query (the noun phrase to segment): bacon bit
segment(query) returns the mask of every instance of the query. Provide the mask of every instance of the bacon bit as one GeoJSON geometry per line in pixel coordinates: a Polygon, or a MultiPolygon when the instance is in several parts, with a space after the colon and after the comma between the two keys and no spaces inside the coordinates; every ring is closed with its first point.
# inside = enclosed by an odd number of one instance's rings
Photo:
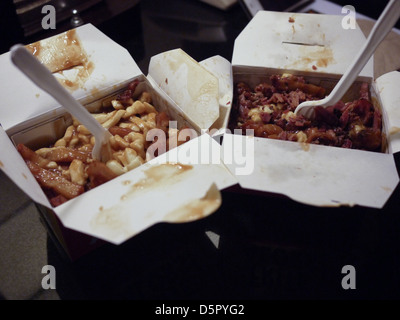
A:
{"type": "Polygon", "coordinates": [[[61,195],[58,195],[50,198],[50,202],[53,207],[56,207],[68,201],[68,199],[61,195]]]}
{"type": "Polygon", "coordinates": [[[312,67],[313,70],[317,70],[317,68],[314,64],[312,67]]]}
{"type": "Polygon", "coordinates": [[[292,75],[289,77],[283,77],[275,75],[270,78],[273,86],[280,91],[290,91],[298,89],[304,92],[304,93],[312,95],[314,97],[321,98],[325,97],[325,92],[326,90],[322,87],[309,83],[305,83],[304,78],[292,75]]]}
{"type": "Polygon", "coordinates": [[[129,82],[128,89],[129,90],[133,93],[136,89],[137,85],[138,87],[139,82],[140,81],[136,79],[134,80],[130,83],[129,82]]]}
{"type": "Polygon", "coordinates": [[[332,126],[336,126],[339,124],[339,120],[335,114],[334,114],[332,109],[325,108],[320,106],[316,106],[318,107],[315,107],[315,117],[317,122],[320,123],[324,123],[328,124],[332,126]]]}
{"type": "Polygon", "coordinates": [[[258,85],[254,88],[254,91],[258,92],[262,92],[263,93],[265,97],[271,97],[274,92],[276,91],[274,87],[271,85],[266,83],[262,83],[258,85]]]}
{"type": "Polygon", "coordinates": [[[122,93],[117,96],[117,100],[121,102],[122,104],[126,105],[130,104],[133,93],[133,91],[128,89],[122,93]]]}
{"type": "Polygon", "coordinates": [[[249,93],[251,92],[251,88],[245,83],[243,82],[239,82],[241,83],[238,83],[236,87],[237,91],[238,94],[240,95],[245,92],[249,92],[249,93]]]}
{"type": "Polygon", "coordinates": [[[117,100],[119,100],[122,104],[126,106],[131,104],[134,102],[130,99],[132,99],[137,86],[138,86],[140,80],[136,79],[134,80],[128,84],[127,89],[122,93],[117,96],[117,100]]]}
{"type": "Polygon", "coordinates": [[[160,112],[160,113],[156,115],[156,122],[157,128],[159,128],[165,132],[168,132],[169,123],[170,119],[166,113],[164,112],[160,112]]]}
{"type": "Polygon", "coordinates": [[[261,112],[261,118],[264,123],[269,123],[271,119],[271,114],[266,112],[261,112]]]}
{"type": "Polygon", "coordinates": [[[289,17],[289,21],[288,19],[289,23],[294,23],[295,21],[296,20],[292,17],[289,17]]]}

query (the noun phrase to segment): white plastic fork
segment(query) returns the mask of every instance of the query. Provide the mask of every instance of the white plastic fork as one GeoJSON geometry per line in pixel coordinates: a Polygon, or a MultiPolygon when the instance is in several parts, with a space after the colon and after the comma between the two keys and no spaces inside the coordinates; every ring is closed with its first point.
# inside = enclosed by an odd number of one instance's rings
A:
{"type": "Polygon", "coordinates": [[[299,104],[295,110],[295,114],[303,115],[308,118],[313,118],[315,115],[314,108],[318,106],[327,107],[336,104],[341,99],[357,77],[376,49],[396,23],[400,16],[400,0],[390,0],[388,3],[372,29],[364,45],[360,51],[341,78],[329,95],[320,100],[306,101],[299,104]]]}
{"type": "Polygon", "coordinates": [[[15,66],[39,87],[45,91],[57,101],[65,108],[82,124],[92,133],[95,138],[95,144],[92,153],[92,157],[97,160],[104,162],[108,161],[111,157],[111,148],[109,144],[109,139],[111,135],[86,109],[64,88],[50,71],[21,44],[17,44],[10,49],[11,53],[11,59],[15,66]]]}

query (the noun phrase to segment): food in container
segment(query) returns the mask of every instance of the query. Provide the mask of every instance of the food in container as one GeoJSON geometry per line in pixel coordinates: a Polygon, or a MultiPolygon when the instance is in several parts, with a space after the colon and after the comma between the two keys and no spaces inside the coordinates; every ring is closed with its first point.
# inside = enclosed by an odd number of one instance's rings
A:
{"type": "MultiPolygon", "coordinates": [[[[327,125],[326,121],[338,121],[326,112],[319,113],[324,128],[302,133],[292,130],[284,131],[293,125],[291,110],[280,113],[284,118],[277,119],[273,117],[274,107],[269,106],[262,110],[259,106],[249,113],[236,102],[230,120],[230,128],[239,128],[240,134],[225,133],[222,145],[224,159],[229,160],[233,155],[243,152],[232,147],[251,141],[254,145],[254,169],[245,175],[236,174],[238,164],[225,162],[228,168],[236,177],[241,188],[286,196],[298,202],[318,206],[352,206],[356,205],[378,208],[383,207],[398,185],[399,179],[393,154],[399,150],[393,128],[399,124],[398,113],[387,107],[398,101],[398,91],[378,84],[383,82],[373,78],[373,59],[370,59],[343,98],[341,102],[358,105],[353,111],[365,109],[371,112],[359,112],[347,115],[339,107],[337,117],[347,131],[340,140],[332,124],[327,125]],[[269,127],[275,119],[283,126],[273,131],[264,133],[263,126],[269,127]],[[241,129],[246,119],[253,121],[246,125],[254,132],[241,129]],[[373,106],[365,103],[366,91],[373,106]],[[349,142],[350,135],[356,138],[349,142]],[[253,135],[258,130],[259,136],[253,135]],[[270,136],[275,139],[261,137],[270,136]]],[[[286,75],[292,79],[303,79],[293,89],[311,85],[325,89],[328,94],[346,71],[354,56],[365,42],[365,37],[357,24],[354,29],[342,29],[342,16],[285,12],[259,11],[235,40],[232,62],[232,71],[234,84],[245,83],[255,97],[264,93],[253,92],[258,85],[261,92],[264,84],[279,86],[286,75]]],[[[394,72],[390,78],[395,84],[400,82],[400,72],[394,72]]],[[[235,91],[236,99],[240,96],[235,91]]]]}
{"type": "Polygon", "coordinates": [[[363,82],[360,87],[358,99],[345,102],[342,100],[327,108],[315,107],[315,119],[310,119],[294,113],[297,106],[302,102],[310,100],[317,100],[325,97],[327,90],[321,86],[308,83],[304,77],[287,74],[269,76],[268,82],[262,82],[252,88],[244,82],[236,83],[234,101],[230,125],[231,129],[241,129],[244,135],[248,129],[254,130],[254,136],[283,140],[300,142],[305,144],[310,143],[337,147],[375,151],[384,151],[382,140],[384,136],[382,132],[382,115],[378,104],[374,104],[370,96],[369,83],[363,82]]]}
{"type": "Polygon", "coordinates": [[[56,140],[54,144],[33,150],[22,143],[17,144],[17,148],[30,170],[45,192],[51,204],[55,207],[73,198],[139,166],[158,155],[160,150],[167,151],[169,147],[178,145],[184,142],[178,140],[180,130],[176,128],[169,128],[170,119],[166,112],[159,112],[152,104],[152,98],[150,92],[144,91],[135,97],[135,90],[140,81],[131,82],[122,93],[104,100],[101,104],[101,109],[92,114],[112,135],[110,142],[113,157],[105,163],[94,159],[91,154],[94,144],[94,138],[87,128],[76,119],[72,119],[72,124],[68,126],[63,136],[56,140]],[[148,133],[152,130],[163,130],[167,139],[163,141],[157,141],[157,136],[149,142],[148,133]],[[169,143],[169,138],[176,140],[175,144],[169,143]],[[147,152],[151,149],[155,150],[157,154],[147,152]]]}

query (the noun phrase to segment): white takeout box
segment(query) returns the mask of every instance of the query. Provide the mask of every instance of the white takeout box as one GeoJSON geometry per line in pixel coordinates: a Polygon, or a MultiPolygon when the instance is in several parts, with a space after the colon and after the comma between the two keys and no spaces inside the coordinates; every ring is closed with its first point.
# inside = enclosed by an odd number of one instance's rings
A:
{"type": "MultiPolygon", "coordinates": [[[[357,81],[344,97],[347,101],[358,98],[359,81],[367,81],[371,86],[371,94],[382,107],[383,111],[384,132],[387,136],[388,147],[386,153],[379,153],[310,144],[306,146],[299,143],[261,138],[255,138],[228,133],[224,135],[223,148],[224,162],[238,180],[242,188],[284,195],[302,203],[319,206],[361,205],[369,207],[382,208],[395,189],[399,181],[393,154],[400,150],[399,140],[400,114],[398,104],[400,100],[400,72],[394,72],[383,76],[375,81],[373,77],[373,62],[372,57],[360,74],[357,81]],[[254,159],[253,169],[238,175],[235,155],[242,153],[245,145],[254,147],[254,153],[248,154],[247,161],[254,159]]],[[[306,80],[331,90],[365,42],[365,38],[359,27],[355,29],[342,29],[342,16],[299,13],[283,13],[264,11],[259,11],[235,40],[232,62],[233,82],[245,81],[252,87],[264,81],[268,82],[269,75],[287,73],[304,76],[306,80]]]]}
{"type": "MultiPolygon", "coordinates": [[[[0,56],[2,105],[0,109],[0,142],[2,149],[0,156],[0,167],[33,201],[57,215],[48,220],[54,230],[63,227],[115,244],[120,244],[158,222],[184,222],[199,219],[213,213],[219,206],[221,202],[219,190],[235,184],[236,180],[221,162],[212,163],[212,153],[218,154],[220,146],[210,135],[204,134],[172,150],[131,171],[126,173],[53,209],[47,198],[15,148],[15,144],[22,142],[29,145],[46,146],[47,142],[63,136],[65,128],[71,120],[65,109],[57,104],[52,98],[27,79],[11,62],[9,52],[0,56]],[[148,187],[143,187],[143,181],[149,182],[149,171],[158,169],[163,170],[160,178],[148,187]],[[182,172],[172,165],[173,161],[183,165],[188,165],[189,170],[182,172]],[[57,225],[54,221],[60,221],[62,226],[57,225]]],[[[187,125],[198,130],[203,126],[204,117],[194,118],[185,111],[193,102],[188,95],[184,100],[179,100],[183,105],[181,109],[161,88],[157,81],[160,75],[165,75],[162,65],[153,66],[161,59],[170,59],[171,55],[181,63],[176,66],[187,66],[186,70],[181,70],[180,78],[170,78],[168,83],[176,88],[185,88],[179,92],[193,92],[193,86],[202,87],[202,78],[214,85],[202,95],[197,94],[197,103],[203,99],[209,102],[205,107],[214,110],[214,118],[212,122],[219,121],[219,109],[229,108],[224,103],[230,107],[231,86],[230,63],[219,57],[212,57],[210,61],[205,61],[203,67],[179,49],[156,56],[150,63],[151,72],[145,77],[127,51],[90,24],[75,29],[87,56],[94,64],[94,71],[83,87],[70,93],[90,110],[98,105],[104,98],[124,90],[129,82],[137,78],[140,82],[137,91],[148,91],[152,93],[153,105],[161,111],[166,109],[172,120],[177,120],[178,126],[187,125]],[[227,89],[225,93],[219,93],[218,81],[222,83],[227,89]],[[218,74],[228,74],[224,79],[217,78],[218,74]],[[225,71],[221,71],[221,64],[215,61],[220,61],[225,67],[225,71]],[[211,73],[211,69],[215,70],[216,76],[211,73]]],[[[223,113],[224,120],[229,115],[229,109],[223,113]]]]}

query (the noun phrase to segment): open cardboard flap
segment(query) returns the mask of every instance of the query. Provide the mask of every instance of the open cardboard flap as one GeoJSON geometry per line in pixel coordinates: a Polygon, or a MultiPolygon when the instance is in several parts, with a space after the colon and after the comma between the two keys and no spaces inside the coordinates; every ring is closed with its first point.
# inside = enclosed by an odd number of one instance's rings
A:
{"type": "MultiPolygon", "coordinates": [[[[54,74],[63,83],[67,83],[66,87],[77,100],[84,104],[89,103],[105,95],[116,87],[124,84],[126,80],[141,75],[141,71],[126,49],[113,41],[92,25],[88,24],[74,30],[81,44],[82,50],[87,57],[90,70],[81,70],[82,66],[77,66],[54,74]],[[75,81],[79,73],[87,75],[89,77],[75,81]]],[[[2,97],[2,105],[0,109],[0,122],[3,128],[7,130],[19,123],[47,112],[56,108],[54,99],[38,87],[12,64],[10,58],[10,52],[0,55],[0,63],[2,70],[0,77],[2,97]]]]}
{"type": "Polygon", "coordinates": [[[196,155],[199,155],[199,146],[210,146],[210,148],[202,147],[201,151],[203,158],[207,153],[212,160],[213,154],[218,154],[219,146],[216,141],[207,135],[203,135],[182,145],[183,148],[176,148],[113,180],[88,192],[84,196],[72,200],[56,208],[55,211],[66,227],[83,232],[116,244],[120,244],[149,227],[160,222],[187,222],[206,217],[218,209],[222,201],[219,190],[230,186],[236,183],[236,179],[221,165],[216,166],[211,163],[200,162],[196,155]],[[107,197],[103,197],[107,189],[113,192],[107,192],[107,197]],[[171,159],[179,161],[171,163],[171,159]]]}
{"type": "MultiPolygon", "coordinates": [[[[365,41],[365,37],[358,25],[353,29],[343,29],[342,24],[343,16],[330,15],[265,11],[259,11],[236,39],[232,61],[232,66],[261,67],[273,68],[278,70],[299,73],[300,70],[303,75],[323,73],[338,77],[344,74],[354,55],[362,46],[365,41]]],[[[360,77],[371,77],[373,73],[373,59],[372,57],[360,73],[360,77]]]]}
{"type": "Polygon", "coordinates": [[[151,58],[149,69],[149,78],[153,79],[160,89],[170,96],[183,111],[191,121],[193,126],[199,131],[209,129],[214,122],[219,118],[219,85],[218,78],[213,74],[208,71],[192,58],[180,49],[175,49],[157,55],[151,58]]]}
{"type": "Polygon", "coordinates": [[[214,56],[199,62],[200,65],[210,72],[216,76],[218,80],[219,90],[219,116],[217,120],[212,124],[211,130],[214,130],[211,135],[215,136],[219,134],[218,131],[219,130],[227,127],[233,99],[233,79],[231,63],[223,57],[219,56],[214,56]]]}
{"type": "MultiPolygon", "coordinates": [[[[358,205],[381,208],[397,186],[399,180],[397,175],[387,168],[395,167],[393,156],[389,154],[377,153],[310,144],[305,146],[300,143],[261,138],[251,138],[239,135],[225,135],[223,142],[223,155],[225,164],[237,178],[242,188],[286,195],[293,200],[310,205],[323,206],[358,205]],[[244,174],[238,175],[237,171],[244,167],[240,162],[225,159],[241,159],[242,148],[232,148],[232,144],[236,146],[249,144],[250,139],[254,139],[254,163],[253,170],[246,170],[244,174]],[[371,172],[375,174],[371,180],[371,172]]],[[[248,158],[247,163],[251,163],[248,158]]]]}
{"type": "Polygon", "coordinates": [[[381,101],[385,108],[386,113],[385,114],[386,118],[384,120],[388,129],[389,151],[391,153],[396,153],[400,151],[400,92],[399,88],[400,84],[400,72],[394,71],[385,74],[376,79],[376,84],[377,90],[380,96],[381,101]]]}
{"type": "Polygon", "coordinates": [[[179,107],[192,126],[199,132],[207,132],[214,136],[218,136],[222,134],[220,130],[227,126],[233,98],[233,80],[231,62],[220,56],[214,56],[199,62],[197,62],[181,49],[175,49],[157,55],[151,58],[149,66],[149,73],[147,77],[150,82],[157,91],[162,95],[168,95],[179,107]],[[177,83],[182,83],[181,79],[187,79],[182,87],[178,87],[177,83]]]}

